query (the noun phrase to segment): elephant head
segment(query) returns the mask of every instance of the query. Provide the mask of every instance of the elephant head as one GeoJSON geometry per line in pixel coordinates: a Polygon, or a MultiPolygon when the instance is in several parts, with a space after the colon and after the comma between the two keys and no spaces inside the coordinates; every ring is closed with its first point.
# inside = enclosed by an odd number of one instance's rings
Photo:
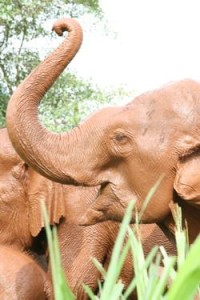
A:
{"type": "MultiPolygon", "coordinates": [[[[78,299],[88,299],[82,285],[83,282],[88,285],[95,291],[97,290],[98,282],[101,278],[101,274],[92,261],[92,257],[96,257],[104,267],[108,266],[113,247],[119,228],[119,223],[109,221],[86,227],[79,226],[79,220],[96,197],[98,191],[98,187],[79,187],[67,185],[62,185],[52,181],[42,176],[29,167],[23,162],[14,149],[9,139],[6,128],[0,130],[0,241],[0,257],[5,256],[3,262],[0,261],[0,294],[3,298],[4,293],[8,293],[12,299],[11,292],[22,295],[23,289],[15,286],[15,282],[20,282],[21,278],[26,270],[28,279],[23,286],[25,290],[24,294],[29,291],[30,296],[25,298],[31,299],[32,285],[39,283],[37,280],[44,272],[38,264],[38,261],[45,271],[48,270],[44,277],[51,279],[51,271],[46,254],[48,253],[44,236],[39,234],[44,224],[41,212],[41,200],[45,202],[51,224],[57,224],[58,239],[60,247],[63,270],[70,286],[78,299]],[[32,262],[27,253],[31,254],[37,260],[32,262]],[[17,263],[13,265],[13,259],[19,258],[17,263]],[[32,274],[31,282],[29,285],[29,279],[32,274]],[[10,291],[7,286],[11,287],[10,291]]],[[[130,254],[126,258],[125,265],[120,276],[127,287],[133,276],[132,258],[130,254]]],[[[146,248],[154,246],[147,241],[148,231],[150,236],[153,227],[143,231],[144,239],[147,244],[146,248]]],[[[41,284],[41,289],[43,286],[43,282],[40,278],[41,284]]],[[[163,235],[163,244],[166,240],[163,235]]]]}
{"type": "MultiPolygon", "coordinates": [[[[92,261],[93,256],[107,269],[110,261],[113,248],[118,232],[120,225],[119,223],[110,221],[99,223],[93,226],[79,226],[79,221],[98,194],[99,187],[87,187],[68,185],[63,185],[51,181],[37,173],[29,167],[22,161],[13,148],[8,136],[6,129],[0,129],[0,243],[0,258],[4,256],[4,260],[0,259],[0,294],[3,298],[5,293],[9,293],[10,298],[12,298],[12,293],[21,295],[21,298],[31,299],[31,297],[34,286],[38,284],[38,295],[44,285],[41,276],[50,280],[51,278],[51,271],[46,260],[46,255],[40,255],[48,252],[47,250],[44,236],[38,235],[42,227],[44,226],[40,208],[40,200],[44,201],[48,209],[51,224],[58,223],[57,228],[57,232],[60,249],[63,271],[71,288],[78,299],[88,299],[86,294],[82,285],[84,283],[93,289],[94,293],[98,288],[98,280],[102,279],[101,274],[92,261]],[[15,285],[24,277],[24,271],[27,275],[26,280],[22,286],[15,285]],[[48,267],[47,274],[38,266],[38,258],[42,268],[46,271],[48,267]],[[36,261],[29,258],[30,250],[36,261]],[[18,256],[18,260],[14,265],[13,262],[18,256]],[[26,296],[22,296],[23,292],[26,296]]],[[[174,244],[170,242],[156,224],[140,225],[141,235],[141,240],[144,247],[144,251],[146,256],[158,242],[171,254],[175,254],[175,248],[174,244]]],[[[124,266],[119,276],[126,288],[133,278],[133,266],[131,253],[129,252],[124,262],[124,266]]],[[[50,281],[48,285],[51,289],[50,281]]]]}
{"type": "Polygon", "coordinates": [[[65,205],[62,185],[51,181],[45,178],[28,167],[21,159],[14,150],[5,128],[0,130],[0,209],[1,213],[0,222],[0,244],[11,245],[23,250],[31,247],[33,243],[33,239],[37,236],[44,225],[41,213],[40,200],[44,201],[48,209],[51,224],[55,224],[59,222],[60,218],[65,215],[65,205]]]}
{"type": "MultiPolygon", "coordinates": [[[[162,222],[170,213],[169,204],[174,201],[174,194],[180,195],[180,199],[185,199],[192,204],[198,204],[197,198],[199,190],[195,193],[190,193],[197,185],[199,173],[196,172],[190,189],[181,188],[187,186],[189,175],[194,173],[194,159],[199,161],[200,135],[199,117],[200,111],[200,84],[190,80],[185,80],[165,86],[160,89],[143,94],[137,97],[127,105],[122,107],[108,107],[97,112],[77,127],[68,132],[61,134],[52,133],[45,129],[38,120],[37,108],[43,96],[77,52],[82,40],[81,28],[74,19],[63,19],[55,23],[54,29],[60,36],[64,30],[69,31],[69,35],[58,48],[39,65],[20,85],[13,94],[9,103],[7,113],[7,125],[10,137],[14,146],[19,154],[26,163],[45,176],[55,181],[67,184],[84,185],[101,185],[101,189],[92,210],[94,218],[90,222],[96,222],[108,219],[121,220],[128,203],[131,199],[135,200],[137,210],[141,210],[145,197],[154,184],[162,177],[160,184],[144,212],[142,218],[142,222],[162,222]]],[[[133,223],[135,219],[135,213],[133,212],[133,223]]]]}

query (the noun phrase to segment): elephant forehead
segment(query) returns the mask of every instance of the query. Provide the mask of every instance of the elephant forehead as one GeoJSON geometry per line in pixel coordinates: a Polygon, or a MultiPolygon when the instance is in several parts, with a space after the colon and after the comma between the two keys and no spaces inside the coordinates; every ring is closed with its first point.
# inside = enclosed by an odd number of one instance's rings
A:
{"type": "Polygon", "coordinates": [[[161,120],[164,118],[171,122],[178,117],[182,119],[186,117],[185,121],[189,122],[188,121],[196,115],[200,115],[200,103],[199,99],[200,87],[199,83],[197,83],[191,80],[184,80],[176,83],[170,84],[163,87],[159,89],[149,92],[143,94],[137,97],[129,104],[137,113],[135,117],[150,120],[161,120]]]}
{"type": "Polygon", "coordinates": [[[146,107],[143,109],[139,106],[135,106],[131,108],[134,112],[133,117],[132,129],[135,143],[137,146],[138,153],[147,154],[151,156],[158,155],[163,155],[167,156],[176,154],[182,155],[190,149],[197,146],[199,143],[200,132],[198,111],[192,108],[190,104],[186,104],[180,111],[175,103],[170,106],[168,103],[168,108],[162,108],[157,109],[152,107],[146,107]]]}
{"type": "Polygon", "coordinates": [[[131,126],[130,119],[131,121],[131,116],[130,111],[123,107],[106,107],[94,113],[90,118],[85,120],[87,122],[81,123],[82,127],[90,132],[94,133],[96,138],[97,134],[98,134],[101,139],[102,135],[105,137],[108,134],[116,129],[125,128],[123,127],[131,126]]]}

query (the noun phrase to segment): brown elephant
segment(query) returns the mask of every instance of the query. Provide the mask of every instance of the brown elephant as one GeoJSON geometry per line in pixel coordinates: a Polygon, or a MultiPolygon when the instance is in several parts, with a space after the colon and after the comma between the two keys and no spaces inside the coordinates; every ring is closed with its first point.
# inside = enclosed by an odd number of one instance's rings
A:
{"type": "Polygon", "coordinates": [[[37,264],[35,260],[28,255],[10,246],[0,245],[0,299],[5,300],[9,299],[14,300],[22,299],[23,300],[27,299],[30,300],[42,300],[51,299],[51,295],[50,288],[46,272],[37,264]]]}
{"type": "MultiPolygon", "coordinates": [[[[78,300],[87,299],[82,287],[82,283],[88,284],[94,291],[98,288],[97,280],[101,278],[100,274],[92,262],[91,258],[96,257],[105,268],[108,266],[113,246],[119,228],[119,224],[115,222],[109,221],[91,226],[84,227],[79,225],[79,220],[97,196],[99,189],[98,187],[79,187],[59,184],[49,180],[42,176],[26,165],[20,158],[15,151],[9,139],[6,129],[0,129],[0,209],[1,213],[0,220],[0,258],[4,256],[3,260],[0,259],[0,295],[10,295],[10,299],[32,299],[36,299],[32,293],[35,285],[39,294],[43,287],[44,294],[37,295],[37,300],[43,300],[48,290],[50,299],[51,295],[51,284],[47,290],[50,276],[49,271],[46,273],[45,261],[47,254],[46,242],[43,233],[43,223],[40,208],[40,200],[45,201],[49,214],[51,224],[57,224],[58,233],[63,267],[69,284],[78,300]],[[23,286],[19,284],[25,271],[23,270],[27,270],[26,279],[23,286]],[[40,268],[37,261],[43,259],[40,268]],[[34,272],[36,281],[34,284],[34,280],[33,272],[34,272]],[[40,286],[37,278],[44,278],[40,280],[40,286]],[[37,260],[30,258],[34,255],[37,260]],[[27,294],[28,289],[30,293],[28,298],[27,294]]],[[[151,249],[156,244],[165,246],[170,255],[175,253],[175,249],[172,243],[165,237],[160,229],[155,225],[141,225],[142,240],[146,255],[151,249]]],[[[133,276],[132,258],[129,253],[120,277],[127,287],[133,276]]]]}
{"type": "MultiPolygon", "coordinates": [[[[63,19],[55,22],[54,29],[60,36],[66,29],[69,33],[60,46],[41,63],[19,86],[14,93],[9,103],[7,113],[7,125],[10,137],[15,148],[24,161],[43,175],[54,181],[67,184],[84,185],[101,185],[101,190],[93,206],[82,221],[86,225],[109,219],[120,221],[128,204],[131,199],[135,199],[137,211],[141,211],[146,195],[155,183],[162,177],[160,184],[146,208],[141,219],[145,223],[157,222],[168,232],[174,230],[174,222],[171,215],[170,203],[178,202],[183,210],[183,214],[188,220],[190,242],[199,234],[200,228],[199,220],[200,214],[199,206],[200,190],[199,178],[200,174],[198,166],[200,161],[199,151],[200,147],[200,84],[191,80],[185,80],[167,85],[160,89],[145,93],[137,97],[130,103],[122,107],[110,107],[100,110],[77,127],[66,133],[60,134],[52,133],[43,127],[38,119],[37,108],[42,98],[60,74],[73,58],[82,43],[82,29],[74,19],[63,19]]],[[[135,211],[131,220],[135,222],[135,211]]]]}

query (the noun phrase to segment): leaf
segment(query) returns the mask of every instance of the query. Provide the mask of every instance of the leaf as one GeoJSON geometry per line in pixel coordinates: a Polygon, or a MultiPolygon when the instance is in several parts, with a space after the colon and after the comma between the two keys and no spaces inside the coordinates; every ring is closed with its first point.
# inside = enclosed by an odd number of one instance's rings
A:
{"type": "Polygon", "coordinates": [[[171,286],[166,296],[166,300],[175,300],[179,299],[184,300],[192,299],[200,283],[200,261],[199,257],[200,253],[200,237],[199,237],[190,248],[185,261],[181,266],[177,274],[177,276],[171,286]]]}

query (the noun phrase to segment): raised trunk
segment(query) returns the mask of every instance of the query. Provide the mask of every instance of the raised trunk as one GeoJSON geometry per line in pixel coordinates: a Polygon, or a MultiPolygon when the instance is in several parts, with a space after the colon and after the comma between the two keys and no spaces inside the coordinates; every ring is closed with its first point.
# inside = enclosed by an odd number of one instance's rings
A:
{"type": "MultiPolygon", "coordinates": [[[[74,130],[70,133],[58,134],[50,132],[41,125],[38,119],[38,106],[42,98],[65,68],[73,58],[79,49],[82,41],[82,31],[80,26],[74,19],[63,19],[56,22],[53,28],[58,35],[62,35],[64,31],[70,32],[61,45],[40,64],[19,86],[14,93],[9,102],[7,112],[7,126],[10,138],[16,150],[25,162],[43,175],[58,182],[73,182],[75,178],[69,173],[70,169],[66,160],[66,153],[70,153],[75,147],[74,143],[77,138],[76,131],[74,135],[74,130]]],[[[70,159],[69,165],[72,163],[70,159]]]]}

